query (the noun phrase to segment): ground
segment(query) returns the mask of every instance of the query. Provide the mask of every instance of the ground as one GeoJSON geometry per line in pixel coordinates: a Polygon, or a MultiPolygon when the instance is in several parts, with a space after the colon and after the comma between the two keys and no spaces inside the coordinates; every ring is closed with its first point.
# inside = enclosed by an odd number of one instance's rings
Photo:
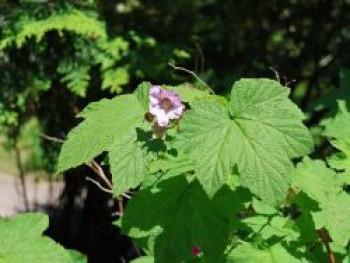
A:
{"type": "MultiPolygon", "coordinates": [[[[16,213],[25,212],[24,204],[21,192],[20,181],[18,176],[7,174],[0,172],[0,216],[8,216],[16,213]]],[[[52,185],[52,191],[50,191],[50,184],[46,181],[41,181],[35,180],[35,175],[27,175],[26,180],[28,195],[30,206],[30,210],[40,210],[46,205],[50,203],[56,203],[62,186],[62,184],[55,181],[52,185]]]]}

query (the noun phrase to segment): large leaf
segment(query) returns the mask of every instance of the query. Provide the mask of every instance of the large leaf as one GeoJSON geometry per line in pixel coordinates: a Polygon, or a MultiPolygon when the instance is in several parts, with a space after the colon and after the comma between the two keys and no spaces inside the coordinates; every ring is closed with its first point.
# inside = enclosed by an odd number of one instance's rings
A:
{"type": "Polygon", "coordinates": [[[46,262],[55,263],[74,263],[69,253],[62,247],[49,238],[42,235],[42,233],[48,226],[48,219],[46,215],[40,214],[24,214],[15,216],[9,219],[0,219],[0,263],[48,263],[46,262]]]}
{"type": "Polygon", "coordinates": [[[69,134],[67,139],[62,148],[59,159],[58,166],[58,172],[62,172],[66,170],[91,161],[95,157],[104,151],[108,151],[112,149],[114,144],[120,143],[120,139],[123,138],[134,131],[136,127],[140,126],[142,122],[144,113],[141,106],[138,101],[135,95],[122,95],[110,100],[106,99],[90,105],[79,115],[86,119],[72,130],[69,134]]]}
{"type": "Polygon", "coordinates": [[[232,173],[236,164],[243,185],[247,187],[255,194],[269,203],[276,205],[286,196],[291,179],[292,165],[290,158],[301,156],[308,153],[312,148],[312,138],[302,122],[303,115],[297,107],[288,99],[289,90],[275,81],[264,79],[243,79],[235,84],[232,91],[230,105],[226,106],[221,103],[213,101],[200,101],[192,104],[192,109],[186,113],[181,124],[180,134],[177,138],[177,144],[180,150],[189,154],[196,165],[196,170],[198,178],[208,195],[212,196],[225,184],[232,173]]]}
{"type": "Polygon", "coordinates": [[[134,196],[126,208],[122,222],[122,228],[125,233],[138,238],[157,231],[158,233],[155,238],[154,245],[155,262],[182,262],[191,256],[191,249],[195,246],[199,246],[204,253],[204,257],[210,262],[218,262],[224,251],[228,241],[229,227],[229,218],[233,216],[233,212],[228,210],[230,206],[234,202],[232,194],[228,189],[222,191],[220,196],[211,200],[207,196],[196,180],[189,184],[184,176],[177,176],[163,181],[154,188],[142,190],[134,196]]]}
{"type": "Polygon", "coordinates": [[[231,251],[228,257],[227,263],[254,263],[258,262],[263,263],[281,263],[279,262],[297,263],[301,262],[300,260],[289,253],[286,248],[284,248],[281,244],[277,244],[266,249],[262,250],[254,247],[247,243],[246,244],[240,245],[231,251]]]}
{"type": "Polygon", "coordinates": [[[134,94],[119,96],[111,100],[105,99],[98,102],[89,104],[78,116],[85,120],[70,132],[66,141],[63,146],[59,157],[58,168],[58,172],[62,172],[66,170],[91,161],[95,157],[104,152],[108,152],[112,173],[112,178],[114,189],[114,194],[117,196],[131,188],[138,186],[144,179],[148,171],[146,157],[147,151],[144,149],[145,139],[138,135],[145,132],[140,129],[140,127],[147,128],[144,121],[145,103],[148,100],[146,95],[150,85],[146,84],[141,84],[134,94]]]}

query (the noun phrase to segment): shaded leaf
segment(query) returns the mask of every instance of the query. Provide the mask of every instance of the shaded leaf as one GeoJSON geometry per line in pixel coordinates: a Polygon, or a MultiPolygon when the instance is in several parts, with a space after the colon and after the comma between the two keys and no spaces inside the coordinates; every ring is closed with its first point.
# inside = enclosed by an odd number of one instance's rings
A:
{"type": "Polygon", "coordinates": [[[141,191],[135,195],[126,208],[122,223],[122,230],[132,236],[136,233],[140,237],[147,234],[154,233],[157,228],[159,229],[154,241],[155,262],[166,262],[170,259],[174,262],[181,262],[187,259],[191,256],[191,250],[193,246],[199,246],[204,253],[204,257],[210,259],[214,262],[222,256],[228,241],[229,220],[233,213],[228,210],[229,204],[234,202],[232,194],[229,190],[222,191],[218,197],[210,201],[197,181],[190,183],[183,177],[173,177],[158,184],[155,188],[147,189],[141,191]]]}

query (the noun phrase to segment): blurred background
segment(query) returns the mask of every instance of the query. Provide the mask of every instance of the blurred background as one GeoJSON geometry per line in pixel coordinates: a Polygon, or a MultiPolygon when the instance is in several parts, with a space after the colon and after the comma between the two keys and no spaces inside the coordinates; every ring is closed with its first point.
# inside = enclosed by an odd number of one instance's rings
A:
{"type": "Polygon", "coordinates": [[[191,74],[174,69],[170,64],[182,67],[194,72],[217,93],[226,96],[236,80],[245,77],[263,77],[275,79],[290,87],[291,97],[306,114],[306,123],[314,136],[316,147],[315,156],[324,157],[330,153],[330,146],[320,138],[320,119],[334,114],[337,99],[350,102],[350,0],[268,0],[264,1],[242,0],[119,0],[0,0],[0,215],[4,216],[27,211],[45,211],[51,215],[51,224],[47,234],[68,248],[78,249],[89,256],[89,262],[127,262],[140,252],[127,237],[119,233],[118,227],[113,225],[120,207],[125,206],[84,179],[93,172],[87,167],[80,167],[62,175],[55,175],[55,167],[61,144],[69,130],[80,122],[74,116],[90,102],[120,94],[132,92],[141,81],[150,81],[154,84],[186,84],[204,88],[191,74]]]}

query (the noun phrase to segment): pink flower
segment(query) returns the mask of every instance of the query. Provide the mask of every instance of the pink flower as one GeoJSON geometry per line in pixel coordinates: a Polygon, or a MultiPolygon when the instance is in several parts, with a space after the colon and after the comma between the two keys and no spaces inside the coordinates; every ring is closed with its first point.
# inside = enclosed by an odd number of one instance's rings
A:
{"type": "Polygon", "coordinates": [[[158,125],[161,127],[164,127],[168,125],[170,120],[175,119],[179,119],[183,112],[185,108],[180,99],[179,95],[174,92],[175,91],[162,89],[161,86],[156,85],[151,88],[149,93],[150,107],[150,113],[156,116],[158,125]]]}

